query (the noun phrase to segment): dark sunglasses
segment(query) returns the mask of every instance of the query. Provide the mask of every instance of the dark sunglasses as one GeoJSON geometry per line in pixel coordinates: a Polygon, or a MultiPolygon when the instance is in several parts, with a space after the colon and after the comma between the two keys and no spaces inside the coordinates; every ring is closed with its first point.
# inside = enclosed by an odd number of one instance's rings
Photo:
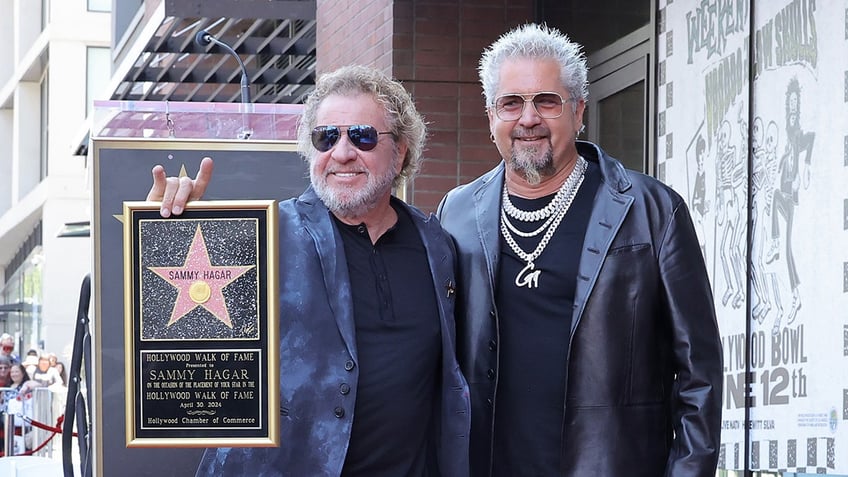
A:
{"type": "Polygon", "coordinates": [[[14,346],[2,346],[2,349],[5,351],[12,351],[14,348],[14,346]]]}
{"type": "Polygon", "coordinates": [[[354,146],[363,151],[369,151],[375,148],[378,142],[379,135],[394,134],[390,131],[380,132],[370,125],[357,125],[343,126],[327,125],[315,127],[311,133],[311,138],[313,146],[320,152],[327,152],[337,143],[341,136],[342,130],[346,128],[348,138],[354,146]]]}

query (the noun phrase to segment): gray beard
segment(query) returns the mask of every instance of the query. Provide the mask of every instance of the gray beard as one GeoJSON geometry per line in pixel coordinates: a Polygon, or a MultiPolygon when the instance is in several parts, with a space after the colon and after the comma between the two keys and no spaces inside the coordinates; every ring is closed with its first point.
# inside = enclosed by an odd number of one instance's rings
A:
{"type": "Polygon", "coordinates": [[[360,195],[356,195],[350,200],[342,198],[332,190],[317,187],[313,184],[317,194],[324,204],[332,213],[338,217],[348,217],[352,218],[365,216],[376,204],[374,201],[367,197],[360,195]]]}
{"type": "Polygon", "coordinates": [[[541,182],[542,178],[553,175],[555,172],[552,150],[549,146],[540,160],[534,160],[539,154],[538,148],[529,148],[523,149],[518,153],[513,146],[513,153],[509,165],[512,170],[525,178],[528,183],[532,185],[537,185],[541,182]]]}
{"type": "Polygon", "coordinates": [[[381,177],[370,175],[364,188],[358,190],[350,189],[339,189],[328,186],[326,177],[318,177],[310,168],[310,181],[317,195],[331,212],[338,217],[346,217],[355,218],[362,217],[376,207],[378,199],[387,191],[391,191],[395,177],[393,173],[393,169],[387,170],[387,174],[381,177]]]}

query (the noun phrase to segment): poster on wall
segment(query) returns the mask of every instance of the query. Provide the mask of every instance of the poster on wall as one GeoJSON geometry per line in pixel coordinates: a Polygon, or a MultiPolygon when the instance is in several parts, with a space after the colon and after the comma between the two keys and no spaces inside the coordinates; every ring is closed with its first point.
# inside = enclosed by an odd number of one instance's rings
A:
{"type": "Polygon", "coordinates": [[[753,170],[752,251],[751,342],[757,337],[762,346],[749,352],[752,383],[750,438],[751,468],[848,475],[848,355],[844,336],[846,320],[843,268],[847,234],[844,227],[846,103],[847,29],[846,2],[786,1],[757,2],[754,20],[753,122],[751,144],[753,170]]]}
{"type": "Polygon", "coordinates": [[[687,197],[710,272],[723,344],[725,379],[720,465],[721,469],[848,475],[848,327],[848,188],[848,12],[848,2],[817,2],[810,0],[733,1],[660,1],[658,48],[658,169],[660,177],[687,197]]]}
{"type": "Polygon", "coordinates": [[[658,103],[658,175],[687,199],[696,228],[702,252],[710,274],[724,352],[725,390],[723,399],[722,440],[719,468],[735,470],[744,469],[745,405],[747,286],[746,276],[747,250],[748,165],[749,65],[748,29],[750,14],[746,2],[737,2],[739,8],[728,9],[722,6],[728,2],[687,2],[678,0],[661,6],[660,14],[658,103]]]}

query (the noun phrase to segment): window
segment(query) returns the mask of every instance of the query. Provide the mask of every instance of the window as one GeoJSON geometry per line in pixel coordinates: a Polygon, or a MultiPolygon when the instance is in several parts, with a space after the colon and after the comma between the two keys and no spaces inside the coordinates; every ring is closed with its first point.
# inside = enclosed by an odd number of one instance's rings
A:
{"type": "Polygon", "coordinates": [[[43,31],[50,22],[50,0],[41,0],[41,30],[43,31]]]}
{"type": "Polygon", "coordinates": [[[606,48],[600,52],[589,56],[589,98],[584,115],[584,123],[587,127],[586,138],[598,144],[609,154],[621,161],[625,167],[641,172],[651,174],[651,168],[650,98],[648,86],[650,71],[649,61],[650,41],[643,37],[640,41],[624,41],[617,45],[620,49],[606,48]]]}
{"type": "Polygon", "coordinates": [[[39,141],[40,171],[39,169],[40,180],[44,180],[48,174],[48,145],[49,133],[48,129],[49,99],[49,70],[43,74],[40,86],[40,113],[39,124],[40,136],[39,141]]]}
{"type": "Polygon", "coordinates": [[[111,62],[110,49],[102,47],[87,47],[87,53],[86,76],[86,116],[90,115],[93,109],[93,99],[102,99],[103,92],[107,88],[110,77],[111,69],[111,62]]]}
{"type": "Polygon", "coordinates": [[[6,282],[0,289],[0,333],[6,332],[14,336],[18,336],[25,347],[35,347],[40,342],[42,334],[42,318],[41,313],[42,291],[42,268],[44,259],[41,245],[35,245],[41,243],[41,227],[39,224],[10,265],[16,265],[14,271],[9,270],[6,274],[6,282]],[[26,249],[30,253],[23,254],[26,249]]]}
{"type": "Polygon", "coordinates": [[[111,0],[87,0],[87,10],[95,12],[111,12],[111,0]]]}

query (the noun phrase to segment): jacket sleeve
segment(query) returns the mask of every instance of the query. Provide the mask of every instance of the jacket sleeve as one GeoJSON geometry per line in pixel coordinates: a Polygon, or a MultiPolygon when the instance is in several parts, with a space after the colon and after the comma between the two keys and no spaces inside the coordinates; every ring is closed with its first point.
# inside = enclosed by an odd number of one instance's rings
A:
{"type": "Polygon", "coordinates": [[[720,429],[723,377],[721,344],[709,279],[693,225],[687,208],[681,199],[675,208],[658,250],[659,267],[673,336],[673,356],[677,376],[672,395],[672,423],[674,430],[674,440],[664,476],[715,477],[720,441],[720,429]]]}

